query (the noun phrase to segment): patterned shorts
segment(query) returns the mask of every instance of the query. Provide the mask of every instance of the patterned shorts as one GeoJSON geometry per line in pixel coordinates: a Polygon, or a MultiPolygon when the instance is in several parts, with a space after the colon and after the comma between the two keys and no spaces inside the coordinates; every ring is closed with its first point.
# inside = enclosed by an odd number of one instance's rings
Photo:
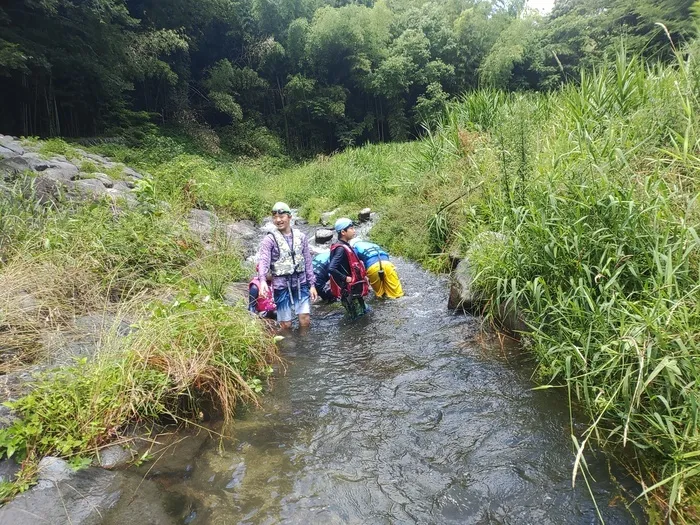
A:
{"type": "Polygon", "coordinates": [[[274,298],[277,308],[277,320],[281,322],[287,322],[292,320],[294,314],[298,315],[310,313],[310,293],[308,285],[302,284],[297,288],[296,286],[282,289],[274,289],[274,298]]]}

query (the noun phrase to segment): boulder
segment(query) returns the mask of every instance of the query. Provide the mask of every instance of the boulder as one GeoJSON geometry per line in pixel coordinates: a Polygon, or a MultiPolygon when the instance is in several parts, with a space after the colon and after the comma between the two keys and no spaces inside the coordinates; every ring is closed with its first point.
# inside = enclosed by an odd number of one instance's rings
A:
{"type": "Polygon", "coordinates": [[[97,173],[79,173],[79,178],[82,180],[86,180],[95,179],[99,181],[103,184],[105,188],[114,188],[114,181],[107,175],[103,173],[95,172],[97,173]]]}
{"type": "Polygon", "coordinates": [[[0,145],[0,158],[7,159],[5,158],[13,157],[17,155],[18,154],[11,150],[10,149],[0,145]]]}
{"type": "Polygon", "coordinates": [[[323,228],[321,229],[317,229],[315,233],[315,239],[316,243],[321,244],[329,243],[332,239],[334,234],[333,230],[323,228]]]}
{"type": "Polygon", "coordinates": [[[126,467],[134,458],[133,452],[118,445],[112,445],[105,448],[98,452],[98,464],[101,468],[109,470],[117,469],[126,467]]]}
{"type": "Polygon", "coordinates": [[[124,167],[122,171],[122,175],[126,177],[130,177],[139,180],[143,179],[144,177],[143,175],[129,167],[124,167]]]}
{"type": "Polygon", "coordinates": [[[99,198],[105,195],[107,189],[101,181],[97,179],[83,179],[74,181],[69,187],[70,193],[71,195],[84,198],[85,197],[99,198]]]}
{"type": "Polygon", "coordinates": [[[338,213],[339,209],[337,208],[331,211],[322,213],[320,217],[320,221],[321,225],[325,226],[329,226],[333,220],[333,216],[338,213]]]}
{"type": "Polygon", "coordinates": [[[205,210],[197,209],[192,209],[189,214],[188,223],[190,230],[194,233],[204,242],[209,242],[211,238],[212,229],[218,227],[219,223],[218,217],[213,213],[205,210]]]}
{"type": "Polygon", "coordinates": [[[371,210],[370,208],[363,208],[358,214],[358,221],[361,222],[367,222],[370,220],[371,210]]]}
{"type": "Polygon", "coordinates": [[[455,251],[450,253],[451,259],[459,261],[450,276],[450,292],[448,302],[448,309],[461,309],[469,313],[479,315],[483,307],[483,301],[473,289],[473,271],[470,259],[478,254],[483,257],[483,251],[496,258],[505,250],[506,237],[502,234],[495,232],[482,232],[473,239],[463,259],[459,260],[459,256],[455,251]]]}
{"type": "Polygon", "coordinates": [[[226,289],[224,293],[224,302],[231,306],[237,303],[242,300],[248,301],[248,283],[238,282],[229,285],[226,289]]]}
{"type": "Polygon", "coordinates": [[[257,251],[258,237],[258,233],[253,222],[248,220],[244,220],[229,224],[224,227],[225,233],[228,241],[236,243],[241,249],[245,257],[253,254],[257,251]]]}
{"type": "Polygon", "coordinates": [[[0,483],[5,483],[13,481],[15,479],[15,475],[20,471],[20,465],[15,462],[14,458],[7,458],[0,461],[0,483]]]}
{"type": "Polygon", "coordinates": [[[24,147],[20,144],[19,140],[15,138],[10,136],[0,135],[0,146],[5,150],[9,151],[15,155],[24,155],[25,151],[24,147]]]}
{"type": "Polygon", "coordinates": [[[481,302],[474,294],[472,288],[473,279],[472,272],[468,259],[464,258],[457,265],[450,276],[450,288],[448,302],[448,309],[460,309],[471,314],[480,314],[481,308],[481,302]]]}
{"type": "Polygon", "coordinates": [[[0,525],[33,525],[40,523],[83,525],[96,525],[102,522],[104,513],[117,503],[121,494],[115,473],[97,468],[90,468],[74,471],[66,461],[53,457],[45,457],[39,464],[39,482],[29,490],[19,495],[0,509],[0,525]]]}

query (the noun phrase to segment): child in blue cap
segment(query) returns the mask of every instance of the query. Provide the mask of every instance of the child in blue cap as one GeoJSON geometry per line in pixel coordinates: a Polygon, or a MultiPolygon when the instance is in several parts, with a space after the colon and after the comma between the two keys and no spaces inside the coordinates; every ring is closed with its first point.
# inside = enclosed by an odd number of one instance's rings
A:
{"type": "Polygon", "coordinates": [[[355,226],[350,218],[340,218],[335,223],[334,227],[339,241],[331,246],[331,255],[329,267],[331,290],[332,294],[340,299],[352,319],[365,314],[367,310],[363,297],[367,295],[369,286],[364,265],[358,257],[348,242],[355,237],[355,226]]]}

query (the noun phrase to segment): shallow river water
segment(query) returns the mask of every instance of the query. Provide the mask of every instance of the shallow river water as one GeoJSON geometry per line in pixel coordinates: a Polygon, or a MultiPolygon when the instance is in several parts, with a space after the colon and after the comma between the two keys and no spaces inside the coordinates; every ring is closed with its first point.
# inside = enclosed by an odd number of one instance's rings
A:
{"type": "MultiPolygon", "coordinates": [[[[447,283],[409,263],[397,260],[406,296],[398,301],[369,301],[374,311],[354,323],[344,319],[339,306],[315,306],[311,331],[305,335],[293,334],[279,344],[286,363],[286,372],[279,372],[261,407],[237,416],[223,439],[184,433],[176,435],[165,453],[133,472],[118,506],[105,517],[105,523],[266,524],[584,524],[600,522],[590,492],[581,476],[573,489],[571,481],[573,458],[565,393],[557,390],[535,391],[529,377],[533,369],[525,356],[501,347],[497,341],[485,342],[476,319],[446,311],[447,283]],[[147,510],[158,499],[161,510],[147,510]]],[[[600,454],[587,456],[591,491],[606,524],[645,523],[639,508],[628,509],[624,501],[639,490],[600,454]]]]}

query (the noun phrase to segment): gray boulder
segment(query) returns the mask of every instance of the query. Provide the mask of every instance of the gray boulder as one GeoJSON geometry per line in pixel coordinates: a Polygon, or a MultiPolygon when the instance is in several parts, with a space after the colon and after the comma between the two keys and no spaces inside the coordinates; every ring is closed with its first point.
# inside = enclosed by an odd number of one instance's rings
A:
{"type": "Polygon", "coordinates": [[[219,227],[219,221],[217,216],[213,213],[205,210],[197,209],[191,209],[187,220],[190,230],[200,238],[205,243],[209,242],[211,239],[213,229],[219,227]]]}
{"type": "Polygon", "coordinates": [[[91,468],[75,471],[63,460],[53,457],[46,457],[39,463],[39,481],[37,485],[0,508],[0,525],[34,525],[38,523],[84,525],[96,525],[102,522],[102,515],[117,503],[121,494],[115,473],[97,468],[91,468]]]}
{"type": "Polygon", "coordinates": [[[258,231],[252,221],[244,220],[229,224],[224,227],[227,239],[231,242],[237,244],[245,257],[252,255],[257,251],[258,237],[258,231]]]}
{"type": "Polygon", "coordinates": [[[321,225],[325,226],[329,226],[331,223],[335,214],[337,214],[339,210],[337,207],[336,209],[335,209],[331,211],[322,213],[320,217],[320,221],[321,225]]]}
{"type": "Polygon", "coordinates": [[[334,234],[333,230],[327,229],[317,229],[315,233],[315,242],[319,244],[323,244],[327,243],[332,240],[334,234]]]}
{"type": "Polygon", "coordinates": [[[112,445],[100,451],[99,451],[97,460],[100,467],[104,469],[111,470],[123,468],[127,466],[134,458],[134,454],[129,450],[124,448],[119,445],[112,445]]]}
{"type": "Polygon", "coordinates": [[[358,214],[358,221],[361,222],[367,222],[370,220],[371,210],[370,208],[363,208],[358,214]]]}

